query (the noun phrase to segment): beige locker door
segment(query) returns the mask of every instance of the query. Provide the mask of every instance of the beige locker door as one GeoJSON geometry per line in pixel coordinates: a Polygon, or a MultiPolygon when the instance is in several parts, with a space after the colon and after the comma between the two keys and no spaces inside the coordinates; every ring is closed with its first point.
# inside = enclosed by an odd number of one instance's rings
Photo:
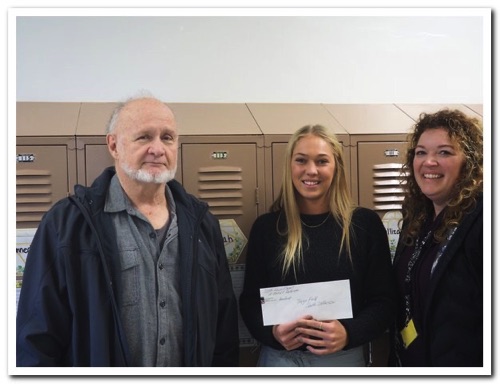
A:
{"type": "Polygon", "coordinates": [[[358,187],[359,205],[373,209],[377,211],[381,214],[386,211],[396,210],[400,210],[403,199],[404,187],[400,182],[401,168],[405,158],[407,146],[405,142],[358,142],[358,187]]]}
{"type": "Polygon", "coordinates": [[[283,172],[283,166],[284,158],[286,150],[288,143],[273,143],[272,146],[272,197],[273,201],[269,202],[267,209],[278,196],[281,187],[283,172]]]}
{"type": "Polygon", "coordinates": [[[16,174],[16,224],[17,228],[36,228],[41,220],[42,216],[54,203],[68,195],[68,192],[72,192],[73,186],[69,185],[68,166],[68,146],[64,145],[47,145],[43,146],[31,145],[16,146],[17,153],[16,174]]]}
{"type": "Polygon", "coordinates": [[[108,150],[107,145],[93,144],[87,144],[84,149],[85,163],[84,179],[83,181],[84,185],[90,186],[93,182],[102,172],[106,167],[114,165],[114,161],[110,154],[108,150]]]}
{"type": "MultiPolygon", "coordinates": [[[[183,184],[187,191],[209,204],[211,212],[219,219],[234,219],[236,223],[247,239],[252,225],[258,214],[257,190],[258,186],[257,177],[257,147],[255,143],[240,144],[228,143],[208,143],[204,144],[182,144],[182,166],[183,184]]],[[[240,263],[244,262],[244,255],[247,249],[243,250],[237,262],[240,263]]]]}

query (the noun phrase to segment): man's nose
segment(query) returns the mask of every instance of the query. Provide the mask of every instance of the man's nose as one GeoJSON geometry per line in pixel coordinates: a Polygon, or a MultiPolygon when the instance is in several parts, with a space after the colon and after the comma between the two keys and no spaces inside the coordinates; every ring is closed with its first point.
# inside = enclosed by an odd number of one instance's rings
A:
{"type": "Polygon", "coordinates": [[[157,137],[159,138],[155,138],[150,142],[148,150],[148,153],[158,156],[162,155],[164,152],[164,146],[162,141],[161,138],[157,137]]]}

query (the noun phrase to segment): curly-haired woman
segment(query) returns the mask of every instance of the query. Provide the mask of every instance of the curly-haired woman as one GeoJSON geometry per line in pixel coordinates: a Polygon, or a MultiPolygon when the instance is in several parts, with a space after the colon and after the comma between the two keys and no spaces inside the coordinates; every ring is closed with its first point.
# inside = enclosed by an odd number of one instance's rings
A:
{"type": "Polygon", "coordinates": [[[403,205],[403,224],[394,261],[394,266],[399,292],[399,309],[394,331],[391,365],[410,366],[483,366],[483,132],[481,123],[459,111],[445,109],[432,114],[421,114],[409,138],[409,145],[405,164],[407,193],[403,205]]]}

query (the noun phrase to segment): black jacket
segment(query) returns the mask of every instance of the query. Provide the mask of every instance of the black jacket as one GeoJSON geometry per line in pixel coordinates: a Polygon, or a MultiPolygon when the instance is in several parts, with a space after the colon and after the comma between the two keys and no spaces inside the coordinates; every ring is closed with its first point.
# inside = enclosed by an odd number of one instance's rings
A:
{"type": "MultiPolygon", "coordinates": [[[[438,263],[431,279],[423,315],[419,337],[423,337],[426,360],[426,366],[434,366],[438,367],[455,366],[470,367],[483,366],[483,200],[481,195],[474,211],[466,215],[460,224],[438,263]]],[[[392,349],[390,365],[398,365],[397,360],[395,343],[392,349]]],[[[400,241],[396,254],[394,263],[396,265],[404,247],[400,241]]],[[[393,330],[393,341],[397,338],[399,333],[393,330]]]]}
{"type": "MultiPolygon", "coordinates": [[[[111,179],[115,172],[111,166],[89,187],[75,186],[75,195],[61,200],[48,211],[38,227],[27,258],[17,316],[17,366],[127,366],[128,356],[127,345],[119,313],[117,296],[121,291],[117,273],[119,266],[115,230],[109,215],[103,212],[105,199],[111,179]]],[[[239,348],[237,307],[219,225],[215,217],[208,212],[208,206],[187,193],[179,183],[174,180],[168,184],[175,198],[179,230],[179,249],[181,253],[181,292],[183,304],[184,354],[185,366],[238,366],[239,348]]]]}

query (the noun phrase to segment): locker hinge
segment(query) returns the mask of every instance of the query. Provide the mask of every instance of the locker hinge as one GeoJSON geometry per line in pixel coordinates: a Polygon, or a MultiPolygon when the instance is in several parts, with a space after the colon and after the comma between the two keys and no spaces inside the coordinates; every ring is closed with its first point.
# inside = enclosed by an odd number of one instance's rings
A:
{"type": "Polygon", "coordinates": [[[255,189],[255,201],[256,205],[259,205],[260,201],[259,200],[259,189],[257,186],[255,189]]]}

